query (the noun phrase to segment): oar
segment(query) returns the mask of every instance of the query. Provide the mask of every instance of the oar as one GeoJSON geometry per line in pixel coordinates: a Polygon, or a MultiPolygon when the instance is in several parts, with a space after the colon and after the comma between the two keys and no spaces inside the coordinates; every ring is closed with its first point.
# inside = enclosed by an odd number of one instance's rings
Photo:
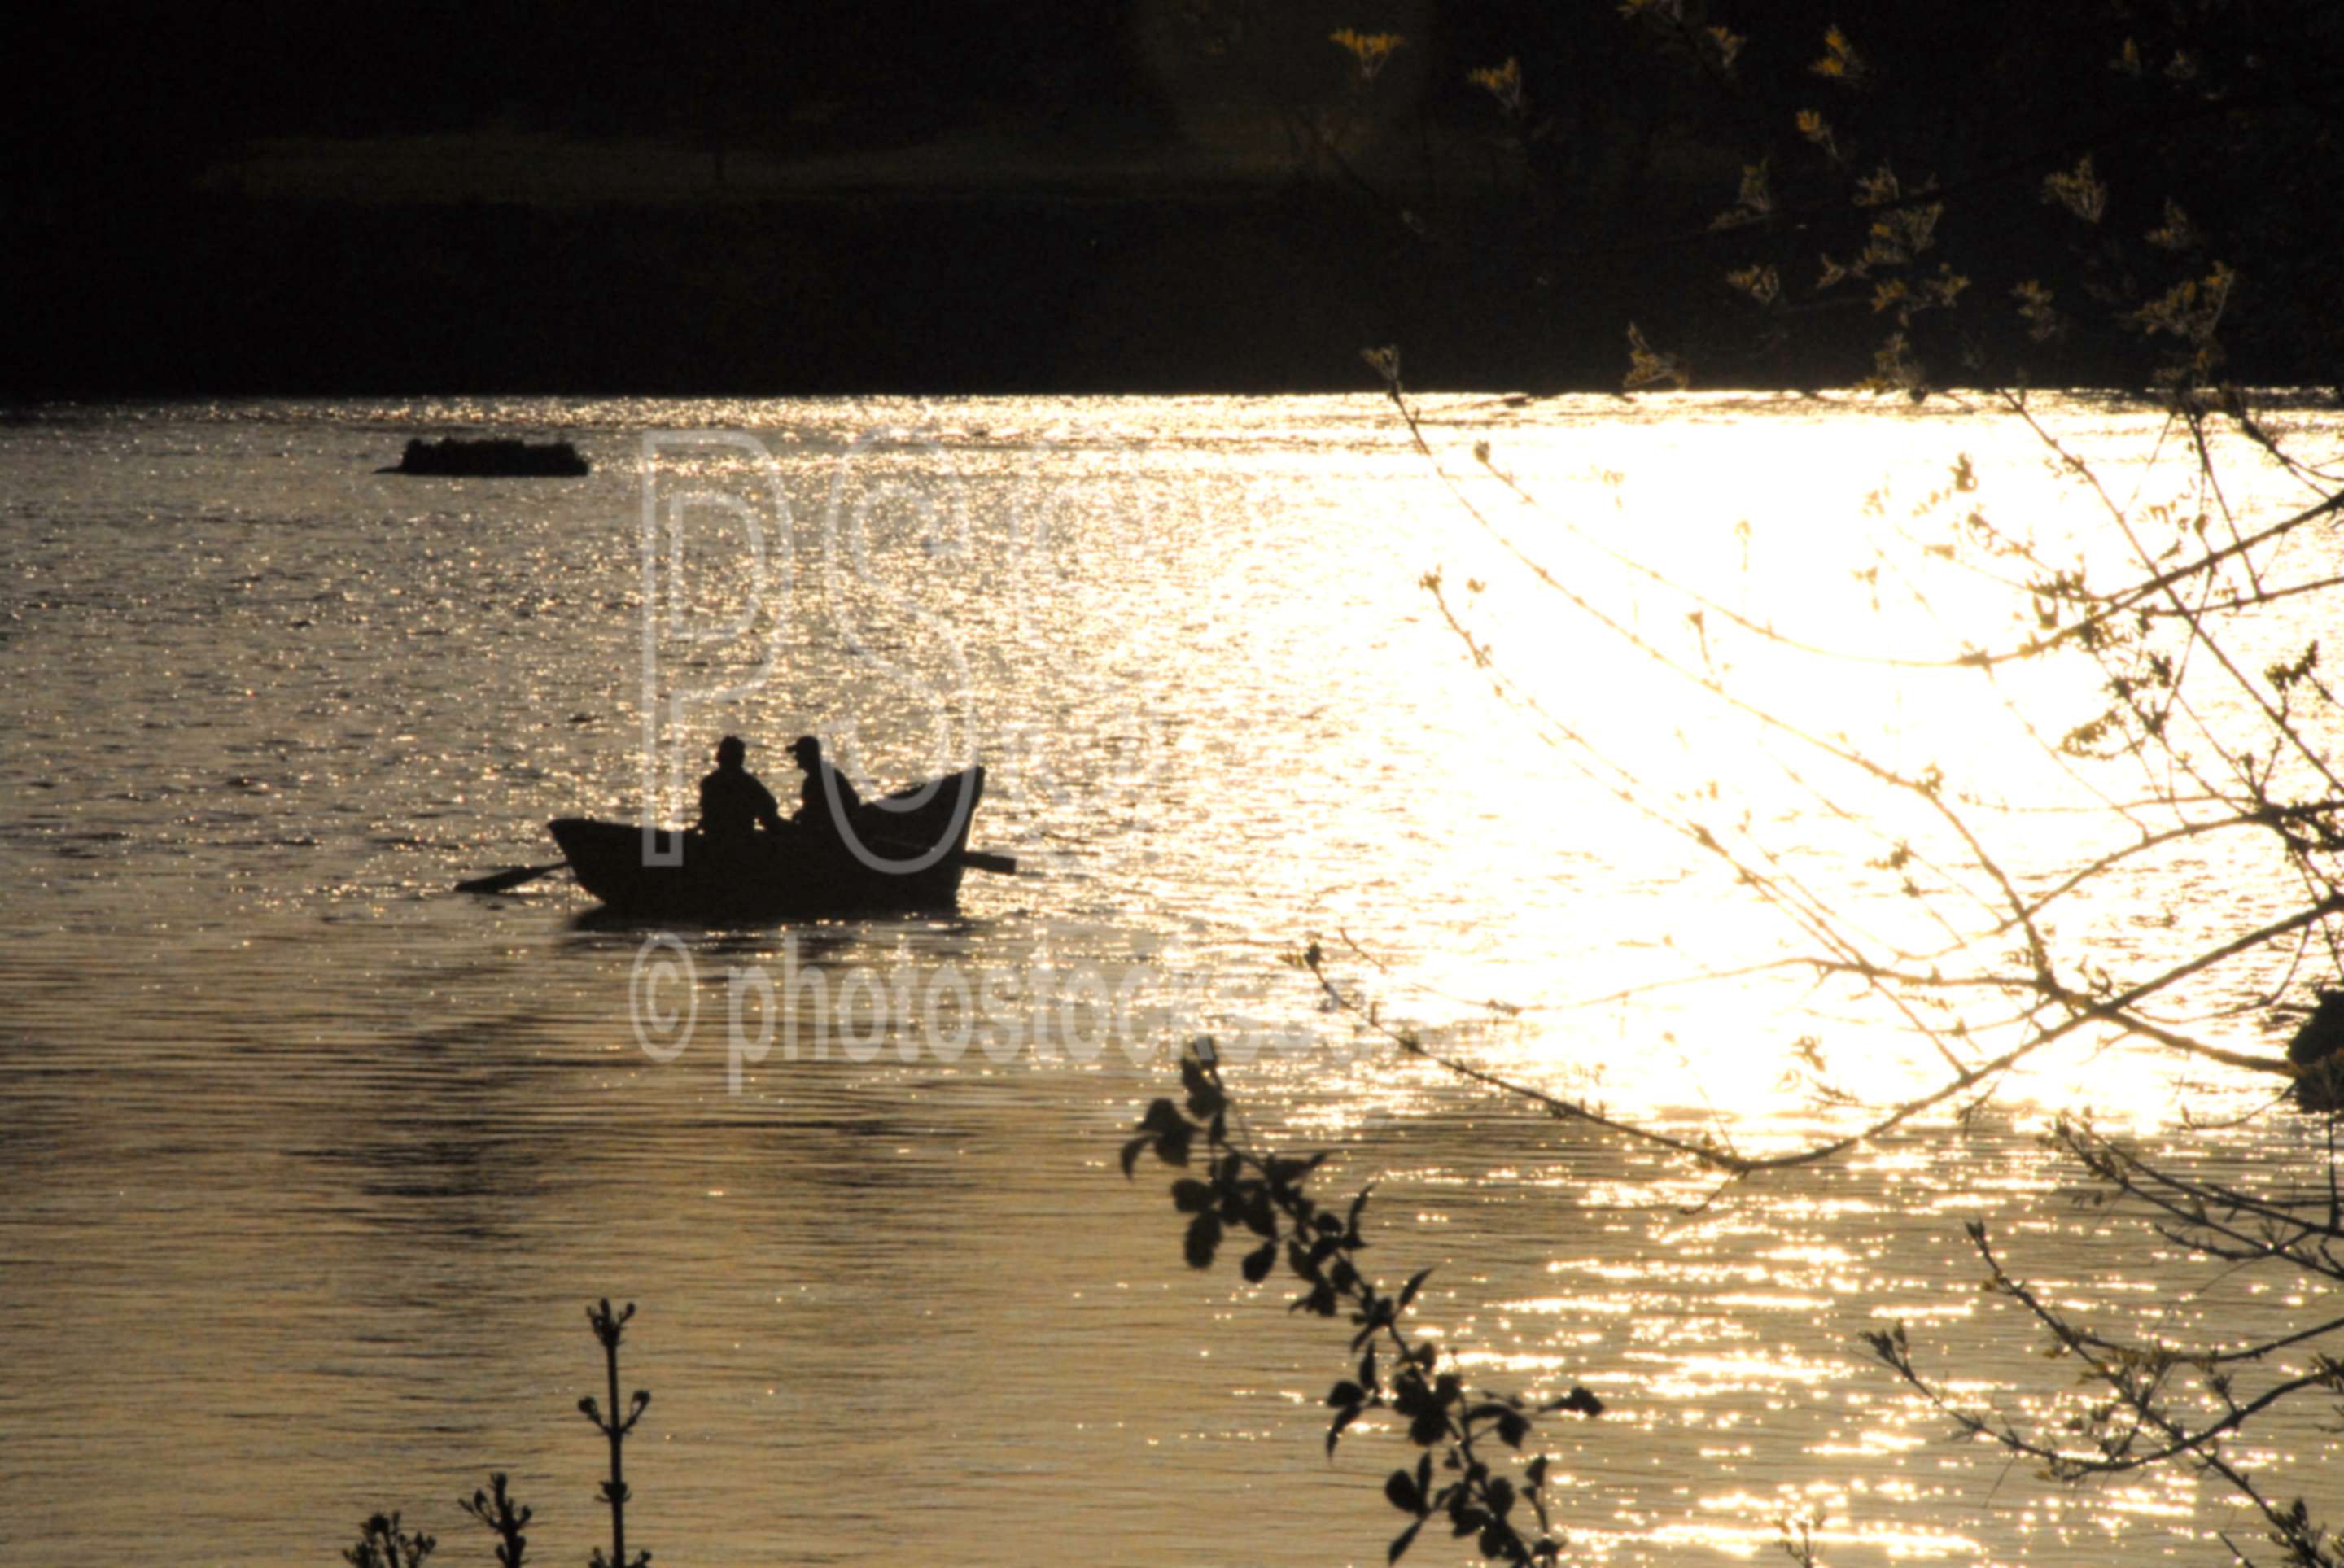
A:
{"type": "Polygon", "coordinates": [[[567,868],[569,862],[565,860],[534,867],[510,868],[500,872],[460,882],[454,890],[459,892],[482,894],[500,892],[567,868]]]}
{"type": "MultiPolygon", "coordinates": [[[[1014,857],[985,851],[963,849],[956,858],[960,864],[968,868],[1003,875],[1018,874],[1018,862],[1014,857]]],[[[875,838],[868,840],[874,848],[899,854],[909,859],[925,854],[934,846],[924,846],[904,840],[875,838]]]]}
{"type": "Polygon", "coordinates": [[[977,850],[963,849],[959,857],[960,862],[968,868],[1003,875],[1015,875],[1018,871],[1018,863],[1015,857],[977,850]]]}

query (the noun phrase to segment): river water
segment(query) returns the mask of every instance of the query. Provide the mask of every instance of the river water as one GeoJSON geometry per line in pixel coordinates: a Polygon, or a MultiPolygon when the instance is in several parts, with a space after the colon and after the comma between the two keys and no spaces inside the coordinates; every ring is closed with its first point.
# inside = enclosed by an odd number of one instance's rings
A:
{"type": "MultiPolygon", "coordinates": [[[[1960,1126],[1928,1121],[1842,1159],[1728,1189],[1641,1145],[1572,1131],[1379,1044],[1280,957],[1318,940],[1344,987],[1462,1057],[1672,1130],[1785,1149],[1844,1123],[1790,1076],[1805,1037],[1858,1093],[1890,1096],[1926,1075],[1925,1050],[1800,971],[1676,985],[1793,951],[1780,923],[1637,808],[1637,790],[1750,813],[1801,876],[1848,872],[1864,852],[1796,744],[1713,708],[1591,616],[1765,684],[1780,705],[1903,764],[1937,758],[2044,811],[1996,819],[2029,864],[2064,869],[2103,842],[2053,806],[2092,786],[1993,728],[2016,701],[2080,717],[2090,682],[1819,666],[1700,624],[1623,551],[1759,618],[1867,645],[1995,636],[2008,597],[1975,576],[1915,587],[1904,556],[1961,453],[1993,506],[2056,537],[2088,506],[2022,428],[1955,413],[1721,398],[1428,404],[1430,462],[1381,399],[260,403],[45,409],[0,427],[6,907],[0,914],[0,1541],[25,1563],[328,1563],[377,1507],[441,1536],[440,1562],[489,1560],[455,1502],[500,1469],[538,1513],[531,1559],[579,1561],[598,1538],[601,1445],[574,1408],[602,1377],[581,1308],[600,1295],[638,1303],[622,1375],[655,1396],[629,1451],[630,1542],[666,1563],[1381,1563],[1402,1437],[1363,1426],[1329,1463],[1318,1441],[1348,1332],[1283,1312],[1284,1292],[1186,1269],[1162,1171],[1117,1172],[1119,1142],[1191,1034],[1213,1032],[1260,1141],[1336,1151],[1332,1188],[1377,1183],[1370,1229],[1388,1283],[1433,1263],[1421,1316],[1492,1387],[1597,1389],[1611,1413],[1545,1429],[1578,1560],[1695,1563],[1772,1555],[1783,1518],[1815,1516],[1829,1563],[2223,1561],[2214,1531],[2254,1528],[2228,1497],[2178,1472],[2071,1491],[1967,1445],[1864,1357],[1855,1335],[1895,1320],[1971,1399],[2041,1412],[2068,1376],[2008,1302],[1983,1296],[1961,1222],[1986,1220],[2022,1272],[2105,1322],[2219,1336],[2322,1311],[2309,1284],[2199,1270],[2078,1189],[2040,1132],[2066,1107],[2216,1173],[2310,1165],[2320,1130],[2264,1106],[2268,1080],[2085,1042],[2039,1060],[1960,1126]],[[991,779],[973,841],[1020,858],[1019,877],[969,877],[959,918],[657,934],[600,925],[561,878],[488,900],[450,893],[459,878],[551,858],[545,819],[675,804],[727,730],[786,799],[788,739],[813,729],[887,786],[983,758],[991,779]],[[443,480],[375,474],[411,434],[567,434],[596,465],[585,480],[443,480]],[[1421,580],[1428,573],[1516,690],[1496,692],[1421,580]],[[1477,440],[1539,508],[1480,470],[1477,440]]],[[[2140,974],[2289,907],[2270,868],[2188,846],[2118,875],[2063,920],[2101,963],[2140,974]]],[[[2333,1502],[2336,1443],[2307,1409],[2258,1434],[2278,1489],[2333,1502]]],[[[2155,418],[2075,402],[2054,420],[2132,485],[2155,418]]],[[[2285,964],[2283,953],[2186,1000],[2211,1014],[2285,964]]],[[[2200,1032],[2267,1051],[2278,1025],[2237,1015],[2200,1032]]],[[[1851,917],[1893,924],[1914,902],[1864,883],[1851,917]]]]}

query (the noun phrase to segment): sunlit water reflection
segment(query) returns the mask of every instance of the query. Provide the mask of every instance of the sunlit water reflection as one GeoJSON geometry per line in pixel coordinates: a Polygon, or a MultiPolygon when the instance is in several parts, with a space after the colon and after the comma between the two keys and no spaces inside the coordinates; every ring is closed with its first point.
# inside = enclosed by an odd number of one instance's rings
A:
{"type": "MultiPolygon", "coordinates": [[[[2174,1473],[2074,1493],[1960,1445],[1856,1351],[1855,1334],[1894,1320],[1973,1396],[2036,1409],[2065,1377],[2007,1302],[1981,1295],[1961,1221],[1989,1220],[2022,1272],[2114,1320],[2231,1337],[2306,1309],[2288,1280],[2208,1278],[2151,1252],[2034,1140],[2050,1109],[2081,1103],[2217,1173],[2309,1159],[2317,1131],[2280,1117],[2208,1132],[2183,1123],[2249,1110],[2265,1085],[2077,1043],[1972,1121],[1725,1191],[1672,1160],[1568,1132],[1359,1039],[1278,956],[1315,935],[1383,1005],[1484,1063],[1751,1148],[1792,1144],[1834,1125],[1787,1076],[1797,1039],[1817,1035],[1842,1081],[1875,1091],[1911,1081],[1913,1046],[1803,975],[1590,999],[1783,953],[1784,934],[1493,697],[1418,579],[1434,568],[1500,665],[1662,791],[1722,779],[1811,869],[1878,853],[1755,760],[1797,748],[1713,718],[1534,588],[1371,400],[255,406],[68,410],[0,429],[7,585],[5,1020],[0,1020],[1,1533],[41,1563],[328,1562],[367,1511],[396,1503],[472,1560],[452,1500],[507,1468],[556,1558],[593,1540],[597,1443],[572,1407],[599,1376],[579,1306],[599,1293],[641,1302],[628,1374],[657,1395],[631,1462],[637,1543],[668,1562],[1381,1562],[1398,1440],[1369,1422],[1329,1465],[1318,1442],[1343,1338],[1259,1293],[1185,1271],[1159,1177],[1115,1174],[1119,1139],[1193,1028],[1254,1048],[1231,1079],[1264,1136],[1339,1148],[1339,1181],[1375,1181],[1386,1272],[1440,1263],[1422,1310],[1493,1386],[1597,1388],[1612,1414],[1550,1431],[1564,1519],[1588,1559],[1664,1563],[1769,1554],[1784,1516],[1818,1515],[1831,1562],[2208,1560],[2208,1532],[2243,1524],[2227,1501],[2174,1473]],[[818,728],[884,780],[933,773],[936,736],[972,733],[995,773],[976,837],[1036,874],[968,883],[962,919],[682,936],[700,1027],[672,1061],[647,1056],[629,1019],[642,933],[578,925],[582,900],[560,884],[488,902],[447,894],[458,877],[547,857],[536,826],[555,814],[631,815],[643,794],[641,432],[678,426],[752,430],[791,507],[753,636],[661,650],[664,678],[722,686],[777,654],[758,692],[692,716],[691,756],[727,728],[767,748],[818,728]],[[598,466],[586,481],[446,481],[375,476],[412,430],[465,423],[571,432],[598,466]],[[732,972],[861,987],[854,1007],[727,1072],[732,972]],[[953,1058],[901,1008],[963,978],[983,1015],[953,1058]]],[[[1861,647],[1925,613],[1865,569],[1966,450],[1995,505],[2055,536],[2076,506],[2019,433],[1947,418],[1711,399],[1655,407],[1436,405],[1432,437],[1459,477],[1477,438],[1545,508],[1526,513],[1486,477],[1458,481],[1489,518],[1619,622],[1684,649],[1683,608],[1606,553],[1628,548],[1736,607],[1861,647]]],[[[2028,803],[2070,789],[2022,748],[1982,759],[2002,696],[1938,676],[1769,670],[1746,638],[1731,653],[1816,726],[1854,730],[1900,766],[1957,757],[2028,803]]],[[[2118,968],[2285,907],[2259,867],[2193,853],[2133,872],[2074,920],[2118,968]]],[[[692,616],[722,619],[748,591],[746,538],[708,508],[685,585],[692,616]]],[[[1935,584],[1939,640],[1994,637],[2001,598],[1935,584]]],[[[2333,1443],[2304,1418],[2265,1432],[2317,1504],[2333,1443]]],[[[748,449],[687,459],[691,485],[759,498],[748,449]]],[[[2019,841],[2085,858],[2069,816],[2010,819],[2019,841]]],[[[2071,426],[2120,454],[2130,417],[2074,407],[2071,426]]],[[[1866,920],[1910,918],[1888,888],[1866,920]]]]}

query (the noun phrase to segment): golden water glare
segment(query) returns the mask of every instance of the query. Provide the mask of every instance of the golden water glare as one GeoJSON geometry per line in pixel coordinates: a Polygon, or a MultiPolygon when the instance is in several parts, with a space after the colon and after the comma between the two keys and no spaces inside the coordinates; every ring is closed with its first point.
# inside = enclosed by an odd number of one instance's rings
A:
{"type": "MultiPolygon", "coordinates": [[[[1864,862],[1926,824],[1713,702],[1540,587],[1443,486],[1377,399],[297,405],[127,410],[8,430],[7,548],[24,595],[0,720],[13,799],[0,1104],[0,1328],[31,1350],[0,1395],[17,1527],[59,1564],[135,1560],[179,1530],[250,1543],[246,1561],[320,1562],[365,1509],[399,1503],[438,1530],[490,1463],[527,1483],[558,1556],[583,1547],[595,1464],[571,1406],[591,1380],[577,1304],[604,1292],[643,1301],[629,1374],[658,1393],[635,1487],[661,1560],[823,1561],[894,1546],[953,1562],[1381,1562],[1394,1437],[1368,1422],[1329,1464],[1318,1443],[1342,1341],[1219,1273],[1185,1271],[1157,1172],[1126,1187],[1113,1156],[1188,1024],[1268,1041],[1231,1078],[1263,1137],[1341,1149],[1335,1181],[1377,1181],[1379,1268],[1440,1265],[1422,1311],[1480,1382],[1601,1392],[1612,1413],[1552,1433],[1565,1523],[1590,1563],[1766,1558],[1783,1518],[1814,1514],[1828,1560],[2092,1563],[2201,1551],[2230,1506],[2183,1475],[2067,1492],[1959,1445],[1851,1347],[1855,1332],[1900,1320],[1966,1395],[2056,1416],[2066,1385],[2007,1303],[1980,1296],[1960,1225],[1986,1219],[2046,1292],[2117,1322],[2222,1338],[2322,1305],[2296,1282],[2226,1282],[2140,1252],[2129,1220],[2073,1205],[2075,1178],[2032,1141],[2066,1107],[2218,1173],[2315,1154],[2314,1135],[2278,1118],[2232,1124],[2268,1091],[2242,1076],[2083,1040],[2030,1065],[1963,1134],[1935,1125],[1816,1170],[1733,1188],[1648,1150],[1573,1135],[1358,1040],[1277,957],[1314,938],[1391,1012],[1480,1063],[1752,1151],[1798,1147],[1847,1123],[1793,1071],[1805,1035],[1853,1091],[1892,1099],[1928,1069],[1912,1033],[1852,992],[1789,971],[1699,980],[1795,951],[1781,923],[1577,768],[1475,668],[1417,579],[1430,569],[1506,673],[1652,795],[1742,820],[1800,875],[1856,889],[1850,920],[1916,946],[1926,917],[1864,862]],[[640,432],[667,427],[751,429],[775,453],[800,529],[782,660],[768,689],[698,719],[760,744],[859,716],[860,762],[892,780],[924,772],[935,728],[914,687],[965,678],[996,776],[981,837],[1046,868],[1034,882],[970,884],[962,920],[695,937],[707,1016],[722,1018],[727,966],[996,974],[1020,1025],[1059,1017],[1047,973],[1137,973],[1151,1010],[1133,1038],[1077,1006],[1096,1055],[902,1057],[900,1030],[859,1061],[814,1025],[728,1090],[721,1053],[649,1060],[624,1019],[634,935],[573,928],[574,892],[451,901],[455,878],[540,857],[544,818],[634,809],[640,432]],[[406,429],[462,424],[574,430],[598,471],[569,490],[398,484],[367,471],[406,429]],[[815,540],[846,453],[864,554],[829,574],[815,540]],[[935,437],[854,446],[888,425],[935,437]]],[[[1533,407],[1432,399],[1426,434],[1471,503],[1584,601],[1694,669],[1709,656],[1799,722],[2036,809],[1988,813],[1998,842],[2043,870],[2096,853],[2078,781],[2046,765],[2011,713],[2072,724],[2096,696],[2073,672],[1912,671],[1771,649],[1620,558],[1823,647],[1884,653],[2007,640],[2008,594],[1930,555],[1945,508],[1915,514],[1966,453],[1996,519],[2056,541],[2089,514],[2020,429],[1936,413],[1691,397],[1533,407]],[[1476,472],[1475,441],[1541,505],[1476,472]]],[[[2260,869],[2177,850],[2057,918],[2070,943],[2143,971],[2278,905],[2260,869]]],[[[2055,407],[2063,432],[2125,461],[2146,417],[2082,402],[2055,407]]],[[[713,531],[692,605],[715,616],[743,590],[739,542],[713,531]]],[[[2315,1502],[2335,1441],[2309,1424],[2271,1429],[2315,1502]]]]}

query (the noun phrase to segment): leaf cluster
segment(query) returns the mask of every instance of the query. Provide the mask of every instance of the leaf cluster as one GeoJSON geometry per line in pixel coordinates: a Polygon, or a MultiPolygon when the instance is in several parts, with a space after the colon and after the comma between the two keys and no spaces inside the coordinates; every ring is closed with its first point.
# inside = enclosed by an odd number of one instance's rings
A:
{"type": "Polygon", "coordinates": [[[472,1496],[461,1503],[465,1511],[497,1537],[496,1560],[500,1568],[522,1568],[527,1540],[523,1530],[532,1517],[533,1510],[517,1504],[509,1493],[505,1473],[492,1473],[489,1491],[476,1490],[472,1496]]]}
{"type": "Polygon", "coordinates": [[[1329,1157],[1324,1151],[1298,1158],[1258,1151],[1230,1135],[1231,1103],[1209,1037],[1192,1043],[1180,1062],[1186,1101],[1154,1101],[1121,1152],[1127,1178],[1147,1151],[1168,1166],[1200,1172],[1176,1179],[1169,1192],[1175,1211],[1188,1217],[1182,1250],[1191,1268],[1209,1269],[1227,1237],[1251,1241],[1239,1268],[1248,1284],[1266,1283],[1282,1259],[1297,1290],[1288,1311],[1349,1322],[1355,1366],[1326,1395],[1329,1458],[1346,1432],[1371,1412],[1387,1412],[1421,1452],[1413,1467],[1395,1469],[1386,1482],[1385,1497],[1412,1521],[1389,1543],[1387,1561],[1396,1561],[1435,1518],[1491,1561],[1522,1564],[1556,1562],[1565,1543],[1549,1509],[1547,1458],[1539,1455],[1508,1474],[1541,1418],[1564,1412],[1591,1417],[1602,1413],[1602,1401],[1581,1385],[1544,1402],[1469,1391],[1439,1342],[1411,1333],[1406,1320],[1432,1270],[1421,1269],[1391,1292],[1359,1266],[1369,1242],[1360,1227],[1371,1189],[1362,1189],[1340,1207],[1323,1204],[1308,1192],[1308,1181],[1329,1157]]]}
{"type": "MultiPolygon", "coordinates": [[[[2067,1291],[2055,1296],[2012,1272],[1997,1252],[1984,1222],[1971,1221],[1966,1233],[1986,1269],[1984,1289],[2025,1309],[2046,1337],[2046,1354],[2077,1368],[2073,1392],[2050,1402],[2048,1413],[2018,1416],[1966,1403],[1919,1365],[1904,1325],[1862,1336],[1875,1358],[1970,1435],[2036,1463],[2046,1478],[2073,1483],[2162,1466],[2198,1471],[2248,1503],[2261,1517],[2268,1536],[2295,1568],[2344,1568],[2344,1538],[2316,1521],[2301,1498],[2281,1501],[2256,1473],[2252,1425],[2279,1406],[2306,1397],[2324,1400],[2344,1415],[2344,1362],[2317,1351],[2291,1370],[2283,1359],[2344,1328],[2335,1317],[2211,1344],[2189,1344],[2164,1336],[2132,1337],[2097,1327],[2067,1291]]],[[[2276,1266],[2344,1285],[2344,1207],[2333,1143],[2324,1184],[2289,1191],[2283,1178],[2260,1189],[2187,1174],[2098,1133],[2085,1121],[2062,1119],[2048,1138],[2099,1185],[2095,1201],[2123,1203],[2143,1214],[2157,1234],[2189,1257],[2226,1269],[2276,1266]]]]}
{"type": "Polygon", "coordinates": [[[438,1544],[435,1538],[420,1532],[409,1533],[401,1528],[401,1515],[397,1511],[387,1514],[376,1513],[364,1522],[358,1543],[343,1551],[344,1561],[354,1568],[420,1568],[438,1544]]]}

